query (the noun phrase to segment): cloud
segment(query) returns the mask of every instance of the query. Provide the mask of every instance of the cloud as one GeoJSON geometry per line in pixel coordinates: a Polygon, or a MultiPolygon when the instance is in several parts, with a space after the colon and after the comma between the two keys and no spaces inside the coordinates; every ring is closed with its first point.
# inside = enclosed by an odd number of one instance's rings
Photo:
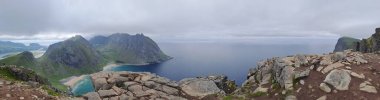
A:
{"type": "Polygon", "coordinates": [[[167,38],[171,39],[192,38],[210,38],[231,37],[235,38],[250,37],[327,37],[350,36],[360,38],[367,37],[375,31],[373,29],[380,26],[380,10],[379,1],[371,0],[350,1],[342,0],[315,0],[311,1],[307,0],[223,0],[155,0],[153,1],[143,0],[50,0],[2,0],[0,3],[0,38],[22,39],[58,39],[67,38],[74,34],[81,34],[89,37],[94,35],[101,34],[105,35],[116,32],[137,33],[144,33],[156,38],[167,38]]]}

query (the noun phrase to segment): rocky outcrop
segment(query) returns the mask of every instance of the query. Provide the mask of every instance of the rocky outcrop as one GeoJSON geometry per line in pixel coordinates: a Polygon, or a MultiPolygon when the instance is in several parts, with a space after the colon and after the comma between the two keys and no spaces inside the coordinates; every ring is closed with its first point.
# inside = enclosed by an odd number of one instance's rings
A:
{"type": "Polygon", "coordinates": [[[212,76],[193,78],[187,78],[182,80],[178,82],[169,80],[169,79],[147,72],[133,72],[123,71],[121,72],[100,72],[92,74],[90,76],[95,88],[95,92],[90,92],[82,96],[83,98],[88,99],[92,99],[96,100],[103,99],[117,99],[117,98],[122,100],[127,99],[156,99],[175,100],[198,99],[206,98],[214,95],[219,96],[224,96],[225,92],[222,88],[229,88],[224,85],[228,84],[229,80],[224,76],[212,76]]]}
{"type": "MultiPolygon", "coordinates": [[[[247,80],[243,83],[241,88],[234,92],[235,96],[247,99],[252,99],[259,96],[260,100],[264,98],[269,99],[297,99],[299,96],[303,99],[320,99],[322,100],[327,98],[327,96],[315,96],[315,94],[325,94],[342,92],[349,91],[348,93],[354,93],[362,91],[372,93],[377,93],[376,88],[373,84],[365,83],[361,83],[360,89],[353,86],[350,84],[359,84],[356,82],[352,82],[352,80],[360,81],[369,79],[366,74],[365,76],[363,71],[371,71],[367,69],[373,70],[371,75],[378,74],[374,72],[375,68],[362,68],[357,66],[367,65],[369,63],[367,55],[359,52],[354,52],[351,50],[344,50],[346,51],[320,55],[299,55],[283,57],[277,57],[258,62],[257,67],[249,69],[247,80]]],[[[376,58],[370,57],[372,59],[376,58]]]]}

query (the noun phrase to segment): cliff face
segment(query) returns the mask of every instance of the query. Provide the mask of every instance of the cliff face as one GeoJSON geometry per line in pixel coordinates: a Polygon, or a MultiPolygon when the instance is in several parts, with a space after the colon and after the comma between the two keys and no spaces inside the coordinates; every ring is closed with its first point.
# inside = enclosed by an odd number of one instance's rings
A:
{"type": "Polygon", "coordinates": [[[334,52],[345,51],[343,50],[352,49],[356,49],[356,43],[360,41],[361,40],[349,37],[343,37],[339,38],[336,45],[335,46],[334,52]]]}
{"type": "Polygon", "coordinates": [[[353,49],[351,50],[367,53],[372,52],[376,52],[380,51],[380,28],[376,28],[375,33],[370,37],[369,38],[360,40],[348,37],[343,37],[339,39],[335,47],[335,48],[334,52],[341,51],[349,49],[353,49]]]}
{"type": "Polygon", "coordinates": [[[145,64],[158,63],[170,59],[170,57],[164,54],[153,40],[148,37],[147,37],[142,34],[131,35],[123,33],[117,33],[111,35],[107,37],[101,36],[97,36],[91,39],[90,40],[91,44],[106,58],[111,61],[119,63],[138,64],[145,64]]]}

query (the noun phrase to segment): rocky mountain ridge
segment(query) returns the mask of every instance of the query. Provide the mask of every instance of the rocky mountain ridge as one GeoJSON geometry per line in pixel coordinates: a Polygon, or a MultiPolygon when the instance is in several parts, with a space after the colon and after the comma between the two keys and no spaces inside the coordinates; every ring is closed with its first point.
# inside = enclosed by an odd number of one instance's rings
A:
{"type": "Polygon", "coordinates": [[[258,63],[257,67],[250,69],[247,79],[243,84],[241,88],[234,92],[234,96],[237,98],[254,99],[274,99],[297,100],[297,99],[304,100],[325,100],[348,99],[360,99],[367,100],[380,99],[378,92],[377,92],[380,87],[379,79],[380,75],[379,69],[377,61],[379,60],[380,56],[372,53],[368,53],[354,52],[350,50],[346,50],[343,52],[338,52],[322,55],[299,55],[284,57],[277,57],[263,61],[258,63]]]}

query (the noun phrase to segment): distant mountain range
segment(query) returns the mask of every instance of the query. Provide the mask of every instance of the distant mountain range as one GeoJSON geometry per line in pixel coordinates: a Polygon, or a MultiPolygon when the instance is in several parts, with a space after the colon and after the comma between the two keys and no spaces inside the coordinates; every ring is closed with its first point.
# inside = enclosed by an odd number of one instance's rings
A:
{"type": "Polygon", "coordinates": [[[163,53],[155,42],[151,38],[147,37],[142,34],[131,35],[124,33],[116,33],[118,34],[113,34],[107,37],[103,36],[96,36],[88,41],[86,39],[79,35],[76,36],[61,42],[56,43],[49,46],[43,56],[39,58],[34,58],[31,53],[27,51],[11,57],[0,60],[0,63],[7,65],[15,65],[27,67],[32,69],[37,72],[41,75],[47,77],[52,83],[52,84],[57,86],[59,84],[59,80],[73,75],[78,75],[96,72],[101,71],[103,66],[110,63],[137,64],[146,64],[159,63],[171,59],[171,58],[163,53]]]}
{"type": "Polygon", "coordinates": [[[0,54],[6,53],[17,52],[28,51],[42,49],[40,48],[45,49],[47,48],[45,46],[41,46],[41,45],[37,43],[32,43],[28,45],[30,46],[27,46],[22,43],[18,43],[7,41],[0,41],[0,54]]]}

